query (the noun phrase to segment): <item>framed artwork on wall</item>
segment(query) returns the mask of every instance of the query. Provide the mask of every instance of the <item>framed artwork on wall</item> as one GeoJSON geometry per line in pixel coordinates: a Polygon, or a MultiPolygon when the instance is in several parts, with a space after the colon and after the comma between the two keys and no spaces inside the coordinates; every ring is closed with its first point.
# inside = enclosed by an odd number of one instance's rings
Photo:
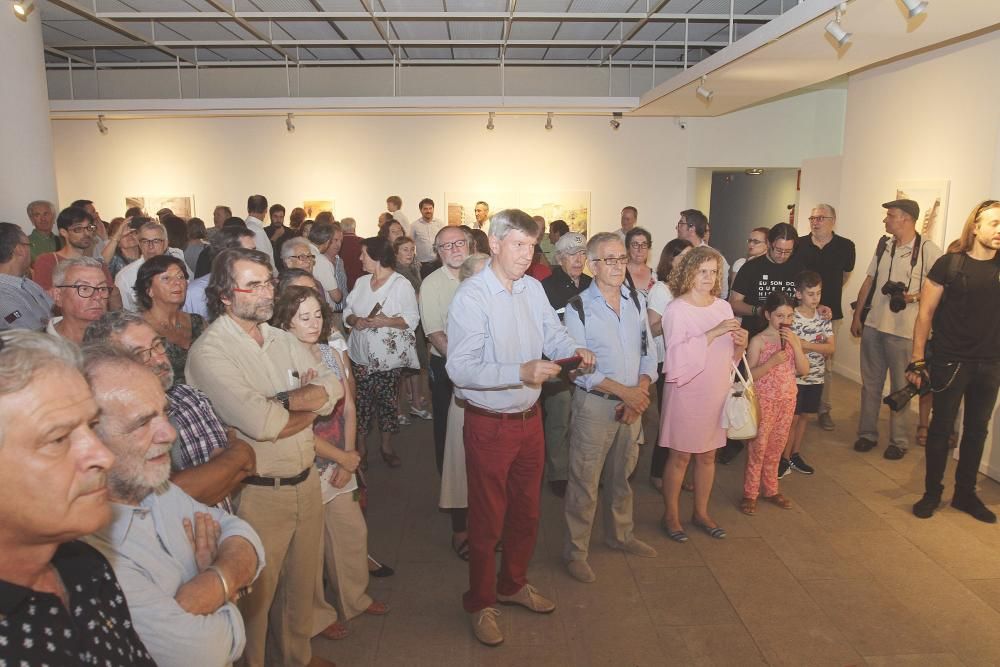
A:
{"type": "Polygon", "coordinates": [[[334,200],[305,200],[302,205],[302,207],[306,213],[306,219],[315,219],[316,215],[324,211],[334,213],[334,200]]]}
{"type": "Polygon", "coordinates": [[[125,210],[134,207],[140,207],[148,217],[156,217],[156,212],[164,208],[170,209],[174,215],[186,220],[194,216],[194,196],[166,195],[145,195],[143,196],[126,196],[125,201],[125,210]]]}
{"type": "Polygon", "coordinates": [[[922,237],[931,240],[941,248],[946,249],[946,232],[948,203],[950,180],[926,181],[897,181],[895,199],[911,199],[917,202],[920,208],[920,220],[916,220],[916,229],[922,237]]]}
{"type": "Polygon", "coordinates": [[[561,219],[566,221],[571,231],[588,235],[591,192],[587,191],[555,191],[551,192],[446,192],[447,224],[475,226],[474,208],[477,201],[484,201],[489,204],[491,214],[506,208],[518,208],[533,216],[543,216],[547,224],[554,220],[561,219]]]}

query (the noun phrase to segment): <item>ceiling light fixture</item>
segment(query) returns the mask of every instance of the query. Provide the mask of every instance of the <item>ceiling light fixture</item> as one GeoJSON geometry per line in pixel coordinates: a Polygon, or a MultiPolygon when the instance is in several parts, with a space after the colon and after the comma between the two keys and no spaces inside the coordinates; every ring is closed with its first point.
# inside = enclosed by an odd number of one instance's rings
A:
{"type": "Polygon", "coordinates": [[[710,102],[714,95],[714,91],[710,90],[705,87],[707,77],[702,75],[701,79],[701,83],[696,90],[696,95],[706,102],[710,102]]]}
{"type": "Polygon", "coordinates": [[[913,18],[926,12],[929,3],[925,0],[902,0],[903,3],[908,11],[908,18],[913,18]]]}
{"type": "Polygon", "coordinates": [[[622,112],[613,112],[612,117],[610,121],[610,125],[613,130],[618,130],[621,124],[622,112]]]}
{"type": "Polygon", "coordinates": [[[488,121],[486,125],[486,130],[494,130],[495,128],[494,120],[495,116],[495,112],[490,111],[488,117],[488,121]]]}
{"type": "Polygon", "coordinates": [[[296,128],[293,122],[294,114],[292,113],[287,113],[285,122],[287,133],[294,133],[296,128]]]}
{"type": "Polygon", "coordinates": [[[28,17],[34,9],[34,4],[33,0],[23,1],[25,0],[15,0],[12,4],[12,9],[16,17],[22,21],[27,21],[28,17]]]}
{"type": "Polygon", "coordinates": [[[544,127],[547,130],[553,130],[553,112],[547,112],[547,119],[544,127]]]}
{"type": "Polygon", "coordinates": [[[99,131],[101,135],[106,135],[109,133],[109,129],[104,123],[105,115],[98,115],[97,120],[97,126],[99,131]]]}
{"type": "Polygon", "coordinates": [[[764,170],[760,168],[752,168],[745,170],[745,174],[751,176],[758,176],[763,174],[764,170]]]}
{"type": "Polygon", "coordinates": [[[841,20],[843,15],[846,11],[846,3],[841,3],[835,11],[835,18],[827,23],[824,30],[835,40],[838,48],[842,47],[849,43],[852,37],[852,33],[845,31],[841,25],[841,20]]]}

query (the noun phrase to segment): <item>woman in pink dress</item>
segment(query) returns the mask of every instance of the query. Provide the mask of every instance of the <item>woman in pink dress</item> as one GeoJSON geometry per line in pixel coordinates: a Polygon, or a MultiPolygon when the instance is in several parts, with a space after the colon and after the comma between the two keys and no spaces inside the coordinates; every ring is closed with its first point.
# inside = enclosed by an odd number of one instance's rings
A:
{"type": "Polygon", "coordinates": [[[732,362],[741,358],[747,344],[747,333],[740,325],[728,303],[720,299],[722,258],[717,251],[704,246],[691,250],[682,257],[671,273],[668,285],[674,297],[663,313],[663,335],[665,350],[663,369],[665,380],[658,445],[672,450],[664,472],[663,489],[665,512],[663,527],[669,537],[678,543],[689,540],[682,527],[679,512],[679,498],[684,475],[693,454],[695,461],[694,481],[695,487],[693,524],[719,540],[727,535],[708,514],[708,505],[715,474],[715,450],[725,445],[726,434],[720,423],[726,398],[731,389],[732,362]]]}

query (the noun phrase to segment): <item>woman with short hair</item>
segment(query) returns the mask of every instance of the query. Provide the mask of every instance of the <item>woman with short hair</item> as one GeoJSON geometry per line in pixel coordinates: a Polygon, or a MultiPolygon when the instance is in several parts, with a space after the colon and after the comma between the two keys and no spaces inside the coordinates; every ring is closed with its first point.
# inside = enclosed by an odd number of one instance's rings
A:
{"type": "Polygon", "coordinates": [[[148,259],[139,268],[134,287],[137,308],[144,319],[164,340],[167,355],[173,370],[175,383],[185,384],[185,366],[189,349],[206,327],[206,321],[199,315],[182,312],[186,297],[188,282],[188,270],[184,260],[165,254],[148,259]]]}

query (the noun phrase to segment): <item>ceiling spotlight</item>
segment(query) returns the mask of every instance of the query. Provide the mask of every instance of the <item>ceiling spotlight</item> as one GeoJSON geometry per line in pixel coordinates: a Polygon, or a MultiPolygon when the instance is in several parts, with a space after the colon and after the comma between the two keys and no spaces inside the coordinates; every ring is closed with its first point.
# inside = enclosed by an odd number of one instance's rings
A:
{"type": "Polygon", "coordinates": [[[714,94],[714,91],[710,90],[705,87],[706,80],[707,76],[701,76],[701,83],[696,90],[696,95],[706,102],[710,102],[714,94]]]}
{"type": "Polygon", "coordinates": [[[109,128],[104,124],[104,120],[105,116],[103,115],[98,115],[97,122],[97,126],[100,134],[105,135],[109,134],[109,128]]]}
{"type": "Polygon", "coordinates": [[[838,47],[843,47],[851,40],[852,34],[844,30],[841,25],[841,20],[843,15],[846,10],[846,3],[841,3],[835,13],[835,18],[827,23],[824,30],[834,39],[838,47]]]}
{"type": "Polygon", "coordinates": [[[763,169],[759,168],[752,168],[745,170],[745,174],[751,176],[758,176],[764,173],[763,169]]]}
{"type": "Polygon", "coordinates": [[[547,112],[547,118],[545,126],[544,126],[546,130],[553,130],[553,112],[547,112]]]}
{"type": "Polygon", "coordinates": [[[495,128],[494,120],[495,116],[495,112],[489,112],[488,121],[486,125],[486,130],[494,130],[495,128]]]}
{"type": "Polygon", "coordinates": [[[15,0],[12,4],[12,9],[16,17],[22,21],[26,21],[28,17],[34,9],[34,4],[33,0],[23,1],[25,0],[15,0]]]}
{"type": "Polygon", "coordinates": [[[294,133],[296,128],[293,122],[294,114],[289,112],[286,116],[286,122],[285,122],[287,133],[294,133]]]}
{"type": "Polygon", "coordinates": [[[621,124],[622,112],[613,112],[612,117],[610,121],[610,125],[613,130],[618,130],[621,124]]]}
{"type": "Polygon", "coordinates": [[[903,3],[908,11],[908,18],[913,18],[926,12],[929,3],[925,0],[902,0],[903,3]]]}

